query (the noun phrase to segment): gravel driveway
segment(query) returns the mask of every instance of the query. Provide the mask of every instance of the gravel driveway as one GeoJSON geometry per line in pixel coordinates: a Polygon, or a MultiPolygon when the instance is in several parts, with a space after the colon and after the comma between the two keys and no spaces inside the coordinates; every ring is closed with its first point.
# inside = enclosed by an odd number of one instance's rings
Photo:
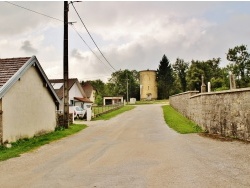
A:
{"type": "Polygon", "coordinates": [[[89,127],[77,134],[44,146],[32,152],[24,154],[20,157],[11,159],[0,163],[0,187],[6,188],[9,187],[53,187],[65,187],[110,188],[114,187],[135,188],[194,187],[250,187],[250,145],[235,141],[233,142],[224,142],[202,137],[196,134],[180,135],[165,125],[161,105],[140,105],[134,109],[124,113],[108,121],[95,121],[87,123],[89,127]]]}

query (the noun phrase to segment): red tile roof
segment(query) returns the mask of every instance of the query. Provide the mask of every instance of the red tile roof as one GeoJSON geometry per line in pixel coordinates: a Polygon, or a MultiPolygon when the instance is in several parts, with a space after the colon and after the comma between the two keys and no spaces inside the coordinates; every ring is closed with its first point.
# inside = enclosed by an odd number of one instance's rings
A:
{"type": "MultiPolygon", "coordinates": [[[[64,89],[63,91],[63,86],[62,84],[61,88],[57,89],[53,89],[57,92],[56,93],[60,99],[64,99],[63,98],[64,89]]],[[[69,90],[70,90],[72,86],[76,83],[78,79],[76,78],[71,78],[69,79],[68,80],[68,86],[69,90]]],[[[51,84],[56,83],[64,83],[64,80],[62,79],[52,79],[50,80],[49,80],[51,84]]]]}
{"type": "Polygon", "coordinates": [[[89,100],[89,99],[85,97],[86,98],[75,97],[73,98],[79,101],[81,101],[87,103],[93,103],[93,102],[89,100]]]}
{"type": "Polygon", "coordinates": [[[0,59],[0,87],[2,87],[17,71],[32,57],[20,57],[18,58],[12,58],[0,59]]]}
{"type": "Polygon", "coordinates": [[[90,98],[93,90],[94,90],[94,87],[90,84],[92,83],[87,82],[85,83],[84,84],[82,87],[84,91],[88,98],[90,98]]]}

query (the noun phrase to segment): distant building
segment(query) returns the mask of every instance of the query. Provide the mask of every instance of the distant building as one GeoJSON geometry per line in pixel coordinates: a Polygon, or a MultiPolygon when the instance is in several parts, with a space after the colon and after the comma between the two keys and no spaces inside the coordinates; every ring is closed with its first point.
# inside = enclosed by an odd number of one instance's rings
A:
{"type": "Polygon", "coordinates": [[[123,96],[119,96],[111,97],[106,96],[104,97],[103,98],[103,105],[106,106],[104,105],[109,105],[122,104],[123,102],[123,96]]]}
{"type": "MultiPolygon", "coordinates": [[[[88,99],[81,86],[77,78],[69,78],[68,80],[69,98],[69,106],[78,106],[84,109],[86,108],[86,105],[94,103],[88,99]]],[[[54,89],[57,95],[60,100],[60,104],[58,110],[62,112],[63,112],[64,106],[64,90],[63,86],[64,84],[64,80],[62,79],[51,79],[50,82],[54,89]]]]}
{"type": "Polygon", "coordinates": [[[95,102],[96,94],[97,93],[96,89],[92,86],[90,82],[87,82],[82,85],[82,89],[83,89],[86,95],[86,96],[90,101],[95,102]]]}
{"type": "Polygon", "coordinates": [[[156,73],[156,71],[154,70],[144,70],[139,72],[140,74],[140,100],[154,100],[158,98],[157,91],[156,73]]]}

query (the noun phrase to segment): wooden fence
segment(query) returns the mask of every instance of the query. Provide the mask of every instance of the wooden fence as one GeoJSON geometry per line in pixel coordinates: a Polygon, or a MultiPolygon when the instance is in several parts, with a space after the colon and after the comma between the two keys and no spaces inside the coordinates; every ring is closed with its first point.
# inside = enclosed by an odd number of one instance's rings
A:
{"type": "Polygon", "coordinates": [[[96,106],[92,106],[92,112],[94,116],[95,117],[99,116],[99,115],[107,113],[116,109],[118,109],[122,107],[123,107],[123,103],[119,103],[112,105],[96,106]]]}

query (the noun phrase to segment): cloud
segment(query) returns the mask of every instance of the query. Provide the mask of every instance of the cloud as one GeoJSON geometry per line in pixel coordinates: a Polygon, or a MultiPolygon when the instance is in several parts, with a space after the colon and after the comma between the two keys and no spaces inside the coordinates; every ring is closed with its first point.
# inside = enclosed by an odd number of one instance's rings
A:
{"type": "Polygon", "coordinates": [[[38,52],[37,49],[35,49],[32,45],[30,41],[27,40],[23,42],[21,48],[23,50],[28,53],[34,54],[38,52]]]}
{"type": "MultiPolygon", "coordinates": [[[[173,2],[174,1],[148,2],[95,2],[88,1],[74,4],[95,41],[105,56],[115,69],[134,69],[139,71],[145,69],[157,69],[161,59],[164,53],[168,57],[171,63],[174,63],[177,57],[189,62],[193,59],[198,60],[205,60],[216,57],[221,57],[225,65],[227,63],[225,55],[229,48],[242,44],[250,46],[249,29],[246,24],[250,17],[250,2],[173,2]]],[[[5,2],[0,2],[1,29],[0,32],[0,57],[15,57],[26,56],[31,53],[37,56],[39,61],[45,70],[49,77],[62,76],[63,64],[63,24],[60,22],[11,5],[5,2]]],[[[114,71],[102,57],[90,39],[84,27],[74,11],[73,7],[70,4],[69,11],[69,21],[78,21],[74,25],[80,33],[83,38],[89,45],[96,54],[98,58],[90,51],[71,27],[69,27],[69,64],[70,76],[76,77],[80,80],[87,78],[101,78],[111,74],[114,71]]],[[[63,2],[15,2],[15,3],[41,13],[63,20],[63,2]]]]}

